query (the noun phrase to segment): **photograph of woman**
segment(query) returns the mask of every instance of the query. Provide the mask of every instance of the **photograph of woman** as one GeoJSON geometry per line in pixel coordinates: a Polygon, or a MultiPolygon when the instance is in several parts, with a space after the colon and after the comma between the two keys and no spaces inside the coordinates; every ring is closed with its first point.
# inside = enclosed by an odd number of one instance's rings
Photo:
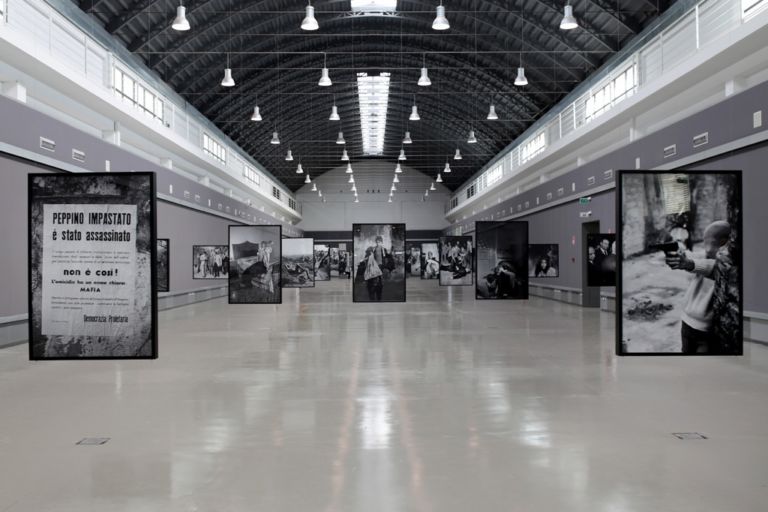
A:
{"type": "Polygon", "coordinates": [[[355,270],[353,289],[353,302],[401,302],[405,300],[405,224],[353,224],[353,246],[355,270]]]}

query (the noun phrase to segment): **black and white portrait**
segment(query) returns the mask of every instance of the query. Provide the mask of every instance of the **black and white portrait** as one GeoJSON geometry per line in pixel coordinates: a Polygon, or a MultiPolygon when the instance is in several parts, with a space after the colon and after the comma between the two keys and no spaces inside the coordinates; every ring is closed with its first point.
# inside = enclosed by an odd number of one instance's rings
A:
{"type": "Polygon", "coordinates": [[[615,286],[616,282],[616,268],[617,264],[616,249],[616,235],[611,233],[603,233],[599,234],[587,234],[587,282],[588,286],[602,286],[606,287],[615,286]]]}
{"type": "Polygon", "coordinates": [[[471,286],[473,282],[473,244],[471,236],[445,236],[439,238],[440,266],[440,271],[439,284],[442,286],[471,286]]]}
{"type": "Polygon", "coordinates": [[[406,250],[405,268],[407,276],[421,276],[421,243],[408,243],[406,250]]]}
{"type": "Polygon", "coordinates": [[[314,279],[314,240],[311,238],[287,238],[282,240],[282,288],[306,288],[315,286],[314,279]]]}
{"type": "Polygon", "coordinates": [[[157,292],[168,292],[170,287],[170,274],[169,270],[170,254],[170,241],[166,238],[157,238],[157,292]]]}
{"type": "Polygon", "coordinates": [[[349,279],[351,275],[351,253],[346,248],[346,244],[344,244],[344,248],[339,248],[339,260],[338,275],[340,278],[349,279]]]}
{"type": "Polygon", "coordinates": [[[157,357],[156,314],[157,242],[155,228],[155,173],[131,173],[30,174],[28,178],[29,273],[29,353],[31,359],[116,359],[157,357]]]}
{"type": "Polygon", "coordinates": [[[535,278],[559,277],[559,244],[529,244],[528,277],[535,278]]]}
{"type": "Polygon", "coordinates": [[[421,262],[420,269],[422,279],[439,279],[440,274],[439,251],[438,244],[434,242],[430,242],[428,243],[422,243],[420,257],[421,262]]]}
{"type": "Polygon", "coordinates": [[[227,245],[193,245],[193,279],[224,279],[228,277],[229,267],[229,250],[227,245]]]}
{"type": "Polygon", "coordinates": [[[315,269],[315,281],[330,281],[331,275],[330,248],[328,244],[315,244],[314,247],[315,269]]]}
{"type": "Polygon", "coordinates": [[[509,221],[507,222],[475,222],[475,240],[477,249],[476,262],[476,299],[528,299],[528,222],[509,221]]]}
{"type": "Polygon", "coordinates": [[[620,309],[617,319],[617,350],[620,355],[646,354],[661,355],[741,355],[743,342],[742,227],[741,173],[737,171],[622,171],[619,177],[618,191],[620,231],[618,296],[620,309]]]}
{"type": "Polygon", "coordinates": [[[281,226],[277,225],[230,225],[229,230],[229,249],[231,257],[229,264],[229,304],[276,304],[282,302],[281,283],[281,255],[282,251],[281,238],[281,226]]]}
{"type": "Polygon", "coordinates": [[[404,302],[406,298],[405,283],[405,224],[353,224],[353,246],[355,270],[353,289],[353,302],[404,302]]]}

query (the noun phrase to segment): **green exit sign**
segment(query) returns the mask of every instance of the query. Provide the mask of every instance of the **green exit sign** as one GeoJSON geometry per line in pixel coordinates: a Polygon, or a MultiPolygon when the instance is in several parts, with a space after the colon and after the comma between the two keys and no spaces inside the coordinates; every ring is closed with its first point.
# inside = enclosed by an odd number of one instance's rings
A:
{"type": "Polygon", "coordinates": [[[579,199],[579,204],[584,205],[589,204],[591,201],[591,197],[582,197],[580,198],[579,199]]]}

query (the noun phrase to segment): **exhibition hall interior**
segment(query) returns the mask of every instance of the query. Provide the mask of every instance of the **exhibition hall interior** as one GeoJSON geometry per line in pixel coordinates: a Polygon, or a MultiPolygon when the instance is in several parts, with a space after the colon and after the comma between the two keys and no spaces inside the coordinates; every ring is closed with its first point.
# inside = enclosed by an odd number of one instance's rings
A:
{"type": "Polygon", "coordinates": [[[491,512],[765,512],[768,507],[768,200],[768,0],[0,0],[0,512],[491,512]]]}

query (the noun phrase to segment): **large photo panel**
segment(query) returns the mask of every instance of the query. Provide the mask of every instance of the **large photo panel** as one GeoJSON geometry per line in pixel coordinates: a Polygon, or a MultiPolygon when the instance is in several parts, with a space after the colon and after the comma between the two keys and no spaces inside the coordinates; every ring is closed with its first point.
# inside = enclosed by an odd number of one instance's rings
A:
{"type": "Polygon", "coordinates": [[[587,235],[586,257],[587,261],[587,285],[593,287],[610,287],[616,285],[616,270],[617,266],[616,247],[616,234],[610,233],[591,233],[587,235]]]}
{"type": "Polygon", "coordinates": [[[439,253],[438,243],[432,242],[421,243],[420,260],[421,258],[420,270],[422,279],[439,279],[440,272],[439,253]]]}
{"type": "Polygon", "coordinates": [[[229,304],[278,304],[282,302],[281,283],[281,259],[282,247],[281,242],[282,228],[278,225],[229,225],[229,232],[229,304]]]}
{"type": "Polygon", "coordinates": [[[29,353],[31,359],[144,359],[157,357],[156,306],[156,230],[155,173],[30,174],[28,183],[29,203],[28,219],[29,231],[29,353]]]}
{"type": "Polygon", "coordinates": [[[402,302],[406,301],[405,266],[405,224],[353,224],[353,248],[355,271],[353,285],[353,302],[402,302]]]}
{"type": "Polygon", "coordinates": [[[471,286],[473,283],[473,242],[471,236],[444,236],[439,238],[440,267],[439,282],[440,286],[471,286]]]}
{"type": "Polygon", "coordinates": [[[531,278],[540,278],[559,277],[559,244],[529,244],[528,267],[528,276],[531,278]]]}
{"type": "Polygon", "coordinates": [[[169,266],[170,262],[170,240],[166,238],[165,239],[157,238],[157,291],[160,292],[168,292],[170,288],[170,270],[169,266]]]}
{"type": "Polygon", "coordinates": [[[476,260],[476,299],[528,299],[528,223],[519,221],[497,222],[475,222],[475,241],[477,249],[476,260]]]}
{"type": "Polygon", "coordinates": [[[226,245],[193,245],[192,249],[193,279],[227,279],[229,270],[229,247],[226,245]]]}
{"type": "Polygon", "coordinates": [[[617,304],[617,354],[622,355],[741,355],[743,350],[742,199],[740,171],[623,171],[618,175],[617,210],[619,226],[617,304]]]}
{"type": "Polygon", "coordinates": [[[407,243],[406,247],[405,270],[408,277],[412,276],[421,277],[421,243],[407,243]]]}
{"type": "Polygon", "coordinates": [[[329,281],[331,278],[331,265],[330,246],[327,244],[315,244],[314,248],[315,268],[314,272],[315,276],[315,281],[329,281]]]}
{"type": "Polygon", "coordinates": [[[282,240],[282,288],[307,288],[315,286],[314,262],[314,240],[311,238],[287,238],[282,240]]]}

